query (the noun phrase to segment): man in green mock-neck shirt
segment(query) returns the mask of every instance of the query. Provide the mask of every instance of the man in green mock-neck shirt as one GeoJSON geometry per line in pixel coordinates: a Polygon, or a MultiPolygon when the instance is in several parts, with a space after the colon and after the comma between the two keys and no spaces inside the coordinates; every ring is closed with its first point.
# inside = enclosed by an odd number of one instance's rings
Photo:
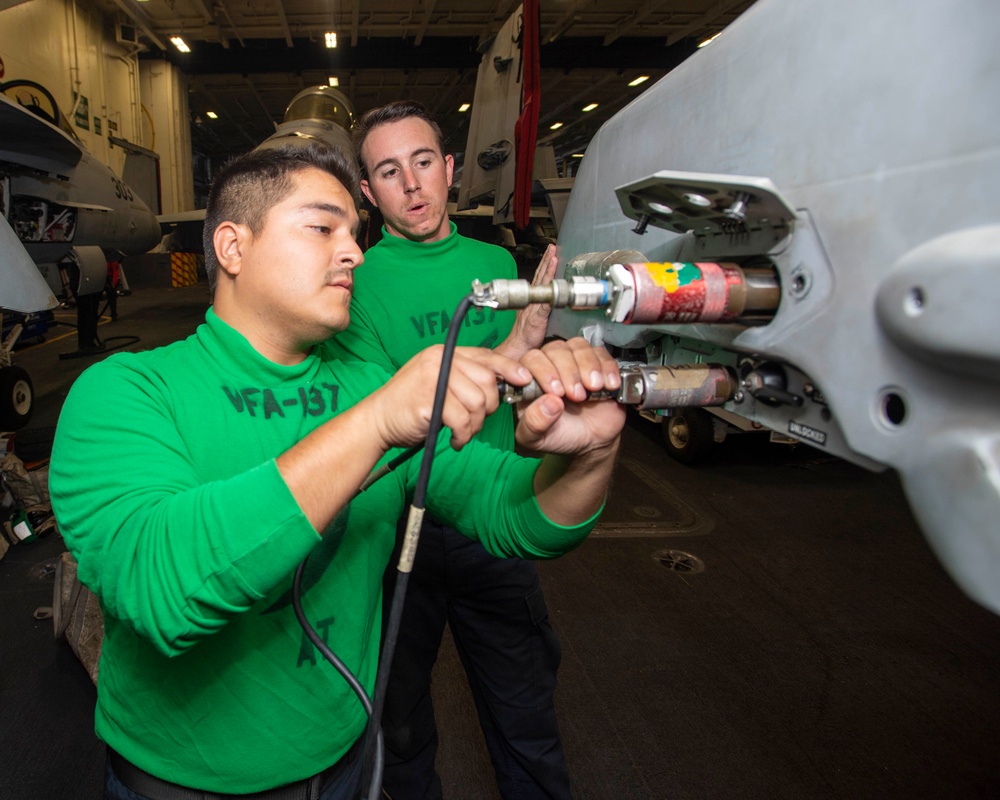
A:
{"type": "MultiPolygon", "coordinates": [[[[395,542],[395,523],[417,483],[419,459],[410,459],[359,493],[372,471],[427,437],[442,348],[424,349],[393,375],[376,365],[340,359],[329,342],[348,325],[354,277],[360,265],[357,165],[352,157],[308,141],[241,155],[218,171],[209,196],[205,230],[206,269],[213,287],[213,303],[194,335],[153,351],[116,353],[86,370],[74,384],[61,411],[50,467],[50,493],[61,533],[79,566],[79,578],[100,600],[105,630],[97,686],[95,732],[107,745],[105,800],[223,800],[245,795],[257,800],[357,800],[367,717],[357,695],[298,622],[296,598],[317,635],[357,679],[357,690],[372,695],[379,656],[382,576],[395,542]],[[293,574],[308,555],[300,585],[293,589],[293,574]]],[[[440,437],[427,492],[427,511],[472,534],[499,556],[555,557],[577,545],[592,527],[605,497],[625,413],[615,402],[583,403],[585,392],[621,386],[615,360],[579,340],[530,351],[518,362],[488,350],[456,349],[442,414],[449,431],[440,437]],[[529,450],[551,453],[538,461],[491,448],[473,439],[485,416],[498,407],[497,376],[521,386],[533,376],[549,392],[526,408],[518,423],[517,438],[529,450]],[[563,414],[566,400],[581,404],[563,414]]]]}
{"type": "MultiPolygon", "coordinates": [[[[383,716],[386,749],[385,788],[393,800],[435,800],[442,797],[441,781],[434,766],[438,740],[430,690],[431,675],[446,622],[450,627],[469,682],[501,794],[507,800],[568,800],[571,795],[553,699],[561,648],[551,627],[535,563],[517,558],[496,558],[465,533],[426,517],[416,560],[411,573],[383,716]]],[[[516,279],[516,264],[506,249],[459,235],[446,210],[454,157],[445,154],[440,128],[419,103],[401,101],[367,112],[354,127],[355,149],[363,168],[362,191],[384,218],[383,237],[365,253],[366,267],[357,274],[349,329],[336,338],[336,345],[352,356],[396,370],[423,347],[444,341],[459,301],[470,292],[472,280],[516,279]]],[[[473,307],[462,323],[458,344],[492,348],[515,359],[542,342],[549,309],[535,306],[518,313],[473,307]]],[[[514,417],[507,408],[488,417],[478,439],[506,452],[513,448],[514,417]]],[[[548,247],[535,280],[550,280],[556,265],[555,247],[548,247]]],[[[385,606],[391,597],[396,573],[393,561],[386,575],[385,606]]]]}

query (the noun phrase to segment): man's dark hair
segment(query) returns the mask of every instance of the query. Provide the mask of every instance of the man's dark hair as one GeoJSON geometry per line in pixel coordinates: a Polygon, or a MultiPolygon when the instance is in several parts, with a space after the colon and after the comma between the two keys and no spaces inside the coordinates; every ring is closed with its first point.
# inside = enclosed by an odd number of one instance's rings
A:
{"type": "Polygon", "coordinates": [[[401,100],[368,111],[358,120],[354,124],[352,128],[352,138],[357,159],[361,163],[362,171],[366,170],[362,156],[362,150],[364,143],[371,131],[380,126],[407,118],[414,117],[421,119],[428,123],[435,134],[441,155],[445,154],[444,138],[440,127],[423,105],[415,101],[401,100]]]}
{"type": "Polygon", "coordinates": [[[259,148],[231,159],[220,169],[213,181],[208,199],[203,234],[206,273],[213,293],[217,282],[219,265],[214,248],[214,232],[221,223],[228,222],[247,225],[255,236],[259,235],[270,209],[289,195],[293,188],[292,174],[313,167],[328,173],[340,182],[353,198],[356,207],[360,205],[359,172],[355,161],[338,148],[329,147],[315,140],[303,140],[302,144],[285,144],[274,147],[259,148]]]}

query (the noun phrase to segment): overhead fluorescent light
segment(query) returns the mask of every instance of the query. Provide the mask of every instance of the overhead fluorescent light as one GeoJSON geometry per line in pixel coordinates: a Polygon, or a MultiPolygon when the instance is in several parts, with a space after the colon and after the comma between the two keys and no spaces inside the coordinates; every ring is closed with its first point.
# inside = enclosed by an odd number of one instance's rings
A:
{"type": "Polygon", "coordinates": [[[588,112],[593,110],[597,108],[599,104],[595,103],[591,103],[584,107],[583,107],[582,111],[584,112],[588,112]]]}
{"type": "Polygon", "coordinates": [[[550,126],[550,130],[556,130],[563,126],[563,122],[555,122],[550,126]]]}
{"type": "Polygon", "coordinates": [[[329,80],[329,86],[334,87],[339,87],[339,78],[336,76],[330,76],[328,80],[329,80]]]}
{"type": "Polygon", "coordinates": [[[721,34],[721,31],[712,36],[698,44],[698,48],[701,48],[707,45],[715,39],[721,34]]]}
{"type": "Polygon", "coordinates": [[[170,42],[182,53],[190,53],[191,51],[189,47],[180,36],[175,36],[170,38],[170,42]]]}
{"type": "Polygon", "coordinates": [[[649,79],[649,76],[645,75],[641,75],[643,76],[639,76],[627,84],[630,87],[634,87],[639,85],[643,83],[649,79]]]}
{"type": "Polygon", "coordinates": [[[217,113],[213,111],[206,111],[206,116],[211,119],[217,119],[218,117],[217,113]]]}
{"type": "Polygon", "coordinates": [[[461,113],[468,111],[471,106],[471,104],[467,103],[462,103],[459,108],[458,111],[461,113]]]}
{"type": "Polygon", "coordinates": [[[332,49],[337,47],[337,34],[334,32],[325,32],[325,43],[326,47],[332,49]]]}
{"type": "Polygon", "coordinates": [[[585,157],[583,153],[575,153],[570,157],[575,158],[581,158],[585,157]]]}

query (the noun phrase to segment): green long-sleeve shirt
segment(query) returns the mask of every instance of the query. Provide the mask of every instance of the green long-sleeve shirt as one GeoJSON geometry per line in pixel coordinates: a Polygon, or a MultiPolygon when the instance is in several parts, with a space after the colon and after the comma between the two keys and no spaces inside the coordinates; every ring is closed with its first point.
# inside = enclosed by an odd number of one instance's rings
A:
{"type": "MultiPolygon", "coordinates": [[[[365,262],[355,271],[349,328],[334,339],[333,346],[342,355],[381,365],[394,373],[418,352],[431,345],[444,343],[455,312],[461,300],[470,293],[473,280],[513,279],[517,277],[516,265],[510,254],[500,247],[461,236],[452,221],[450,236],[436,242],[416,242],[392,235],[383,227],[383,238],[365,252],[365,262]]],[[[458,345],[494,348],[509,335],[516,313],[472,306],[462,324],[458,337],[458,345]]],[[[508,409],[502,408],[487,418],[478,438],[502,449],[512,449],[514,441],[513,413],[508,409]]]]}
{"type": "MultiPolygon", "coordinates": [[[[277,469],[275,458],[326,421],[364,398],[388,379],[379,366],[338,360],[327,345],[317,346],[302,363],[289,367],[269,362],[210,310],[195,335],[172,345],[143,353],[115,355],[87,370],[73,386],[61,413],[50,468],[51,498],[66,544],[78,561],[80,579],[98,595],[106,618],[96,714],[96,734],[129,760],[160,778],[209,791],[250,793],[313,775],[338,759],[362,733],[366,715],[348,686],[305,637],[291,607],[292,573],[308,554],[302,601],[307,618],[371,693],[379,649],[381,580],[393,543],[396,522],[415,481],[419,459],[412,459],[353,500],[320,537],[299,508],[277,469]]],[[[544,518],[530,489],[537,462],[474,442],[456,454],[441,435],[426,504],[433,515],[478,538],[495,554],[551,558],[582,541],[592,524],[567,529],[544,518]]]]}

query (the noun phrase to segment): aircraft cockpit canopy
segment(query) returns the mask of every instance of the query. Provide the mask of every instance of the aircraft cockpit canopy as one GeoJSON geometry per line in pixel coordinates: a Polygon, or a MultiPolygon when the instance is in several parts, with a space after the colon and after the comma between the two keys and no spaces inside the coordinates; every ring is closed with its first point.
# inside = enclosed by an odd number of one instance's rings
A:
{"type": "Polygon", "coordinates": [[[312,119],[329,121],[349,131],[354,121],[355,112],[352,104],[340,91],[332,87],[317,86],[309,88],[296,95],[290,102],[284,114],[283,123],[295,120],[312,119]]]}
{"type": "Polygon", "coordinates": [[[76,142],[80,144],[80,139],[70,122],[60,109],[53,95],[43,86],[33,81],[23,80],[13,80],[0,84],[0,92],[10,99],[46,121],[57,126],[76,142]]]}

